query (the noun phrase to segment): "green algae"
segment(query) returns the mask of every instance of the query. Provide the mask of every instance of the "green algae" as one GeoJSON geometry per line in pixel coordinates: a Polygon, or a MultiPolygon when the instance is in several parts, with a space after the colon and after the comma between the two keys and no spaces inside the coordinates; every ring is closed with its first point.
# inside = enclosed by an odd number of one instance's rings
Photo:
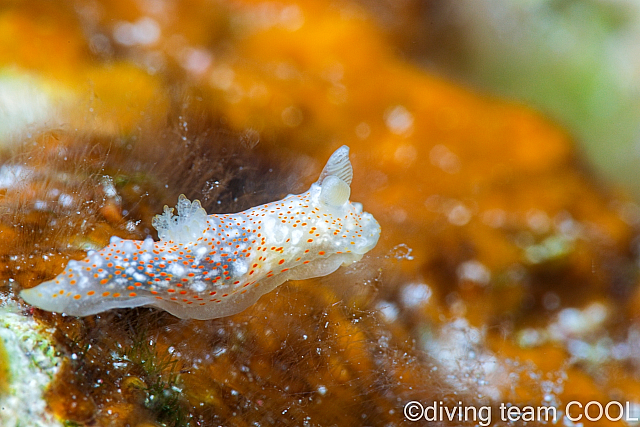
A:
{"type": "Polygon", "coordinates": [[[5,394],[8,390],[11,379],[9,365],[8,356],[5,349],[2,341],[0,341],[0,395],[5,394]]]}
{"type": "Polygon", "coordinates": [[[0,309],[0,342],[3,348],[3,352],[0,356],[0,370],[3,382],[3,392],[0,396],[0,424],[4,427],[32,426],[37,427],[55,426],[59,424],[51,414],[46,410],[47,406],[43,398],[44,392],[54,377],[60,365],[60,359],[55,350],[49,337],[49,331],[40,326],[32,319],[21,314],[16,304],[11,302],[6,302],[0,309]]]}

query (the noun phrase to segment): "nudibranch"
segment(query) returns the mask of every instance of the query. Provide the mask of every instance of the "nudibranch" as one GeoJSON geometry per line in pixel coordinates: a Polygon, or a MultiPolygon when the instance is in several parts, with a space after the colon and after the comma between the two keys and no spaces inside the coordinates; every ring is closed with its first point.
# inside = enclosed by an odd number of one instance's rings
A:
{"type": "Polygon", "coordinates": [[[348,146],[342,146],[332,154],[317,180],[307,192],[233,214],[208,215],[198,200],[190,201],[183,195],[179,197],[176,216],[166,205],[163,213],[155,216],[152,223],[158,232],[159,242],[147,237],[144,241],[128,240],[112,237],[109,245],[100,251],[89,251],[85,260],[70,261],[63,272],[54,279],[20,293],[26,302],[45,310],[76,316],[86,316],[111,309],[147,305],[159,307],[180,318],[211,319],[238,313],[253,304],[263,295],[286,281],[305,279],[330,274],[341,266],[357,262],[377,244],[381,229],[372,215],[363,211],[361,203],[349,202],[352,173],[348,146]]]}

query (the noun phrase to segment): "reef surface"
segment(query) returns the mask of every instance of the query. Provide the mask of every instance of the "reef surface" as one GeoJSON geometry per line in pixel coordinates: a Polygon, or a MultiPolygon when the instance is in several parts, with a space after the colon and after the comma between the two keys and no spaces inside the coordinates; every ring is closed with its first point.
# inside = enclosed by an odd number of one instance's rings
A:
{"type": "MultiPolygon", "coordinates": [[[[639,207],[624,194],[602,183],[580,158],[569,134],[530,108],[480,94],[433,75],[401,56],[394,43],[411,31],[382,29],[373,2],[294,1],[70,2],[31,0],[0,5],[0,293],[4,305],[18,309],[25,322],[37,321],[50,343],[21,347],[25,355],[56,353],[38,366],[53,377],[30,420],[41,425],[155,426],[340,425],[394,426],[407,423],[406,404],[415,400],[426,406],[490,408],[493,425],[542,425],[541,419],[500,420],[501,405],[559,408],[557,424],[572,425],[562,412],[569,401],[640,405],[638,242],[639,207]],[[383,229],[379,243],[362,261],[327,277],[287,283],[239,314],[209,321],[184,320],[151,308],[121,309],[79,318],[41,311],[21,302],[17,293],[57,276],[70,260],[107,245],[111,236],[140,240],[154,234],[151,218],[183,193],[212,213],[236,212],[307,189],[332,151],[343,144],[349,145],[355,173],[351,189],[383,229]]],[[[15,398],[29,378],[0,372],[0,401],[15,398]]],[[[477,425],[484,420],[452,418],[440,425],[477,425]]],[[[19,425],[21,416],[0,412],[3,425],[19,425]]],[[[410,14],[416,3],[408,2],[398,13],[410,14]]],[[[10,321],[0,327],[16,332],[10,321]]]]}

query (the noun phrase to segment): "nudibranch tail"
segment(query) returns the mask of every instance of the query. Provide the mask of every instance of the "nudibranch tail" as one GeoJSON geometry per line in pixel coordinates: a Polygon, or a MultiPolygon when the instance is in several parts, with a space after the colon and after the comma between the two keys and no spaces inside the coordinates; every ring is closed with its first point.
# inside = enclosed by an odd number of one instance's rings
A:
{"type": "Polygon", "coordinates": [[[154,217],[153,226],[158,230],[159,242],[148,238],[142,241],[112,238],[110,244],[100,251],[90,251],[82,261],[70,261],[63,272],[52,280],[21,292],[23,299],[33,305],[46,310],[82,316],[98,313],[109,309],[147,305],[156,306],[182,318],[209,319],[238,313],[254,303],[263,295],[288,280],[298,280],[329,274],[341,266],[358,261],[377,244],[381,228],[371,214],[363,212],[361,204],[349,202],[352,173],[348,147],[344,146],[335,151],[317,180],[307,192],[233,214],[208,215],[197,200],[191,202],[183,194],[179,197],[176,216],[166,205],[163,213],[154,217]]]}

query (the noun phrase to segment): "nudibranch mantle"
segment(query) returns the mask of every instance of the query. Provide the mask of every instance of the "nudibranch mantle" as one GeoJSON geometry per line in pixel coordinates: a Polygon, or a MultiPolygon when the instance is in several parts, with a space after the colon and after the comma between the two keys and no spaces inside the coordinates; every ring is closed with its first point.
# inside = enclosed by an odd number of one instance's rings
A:
{"type": "Polygon", "coordinates": [[[109,245],[100,251],[89,251],[85,259],[69,262],[64,271],[54,279],[21,292],[22,299],[42,309],[77,316],[86,316],[111,309],[149,305],[161,308],[180,318],[211,319],[238,313],[254,303],[263,295],[288,280],[298,280],[330,274],[340,267],[358,261],[377,244],[381,227],[370,213],[363,212],[361,204],[349,202],[352,172],[348,146],[343,146],[332,154],[319,178],[307,192],[233,214],[208,215],[197,200],[190,202],[183,194],[179,197],[176,216],[166,205],[163,213],[154,217],[153,226],[158,230],[159,242],[149,237],[143,241],[128,240],[112,237],[109,245]]]}

